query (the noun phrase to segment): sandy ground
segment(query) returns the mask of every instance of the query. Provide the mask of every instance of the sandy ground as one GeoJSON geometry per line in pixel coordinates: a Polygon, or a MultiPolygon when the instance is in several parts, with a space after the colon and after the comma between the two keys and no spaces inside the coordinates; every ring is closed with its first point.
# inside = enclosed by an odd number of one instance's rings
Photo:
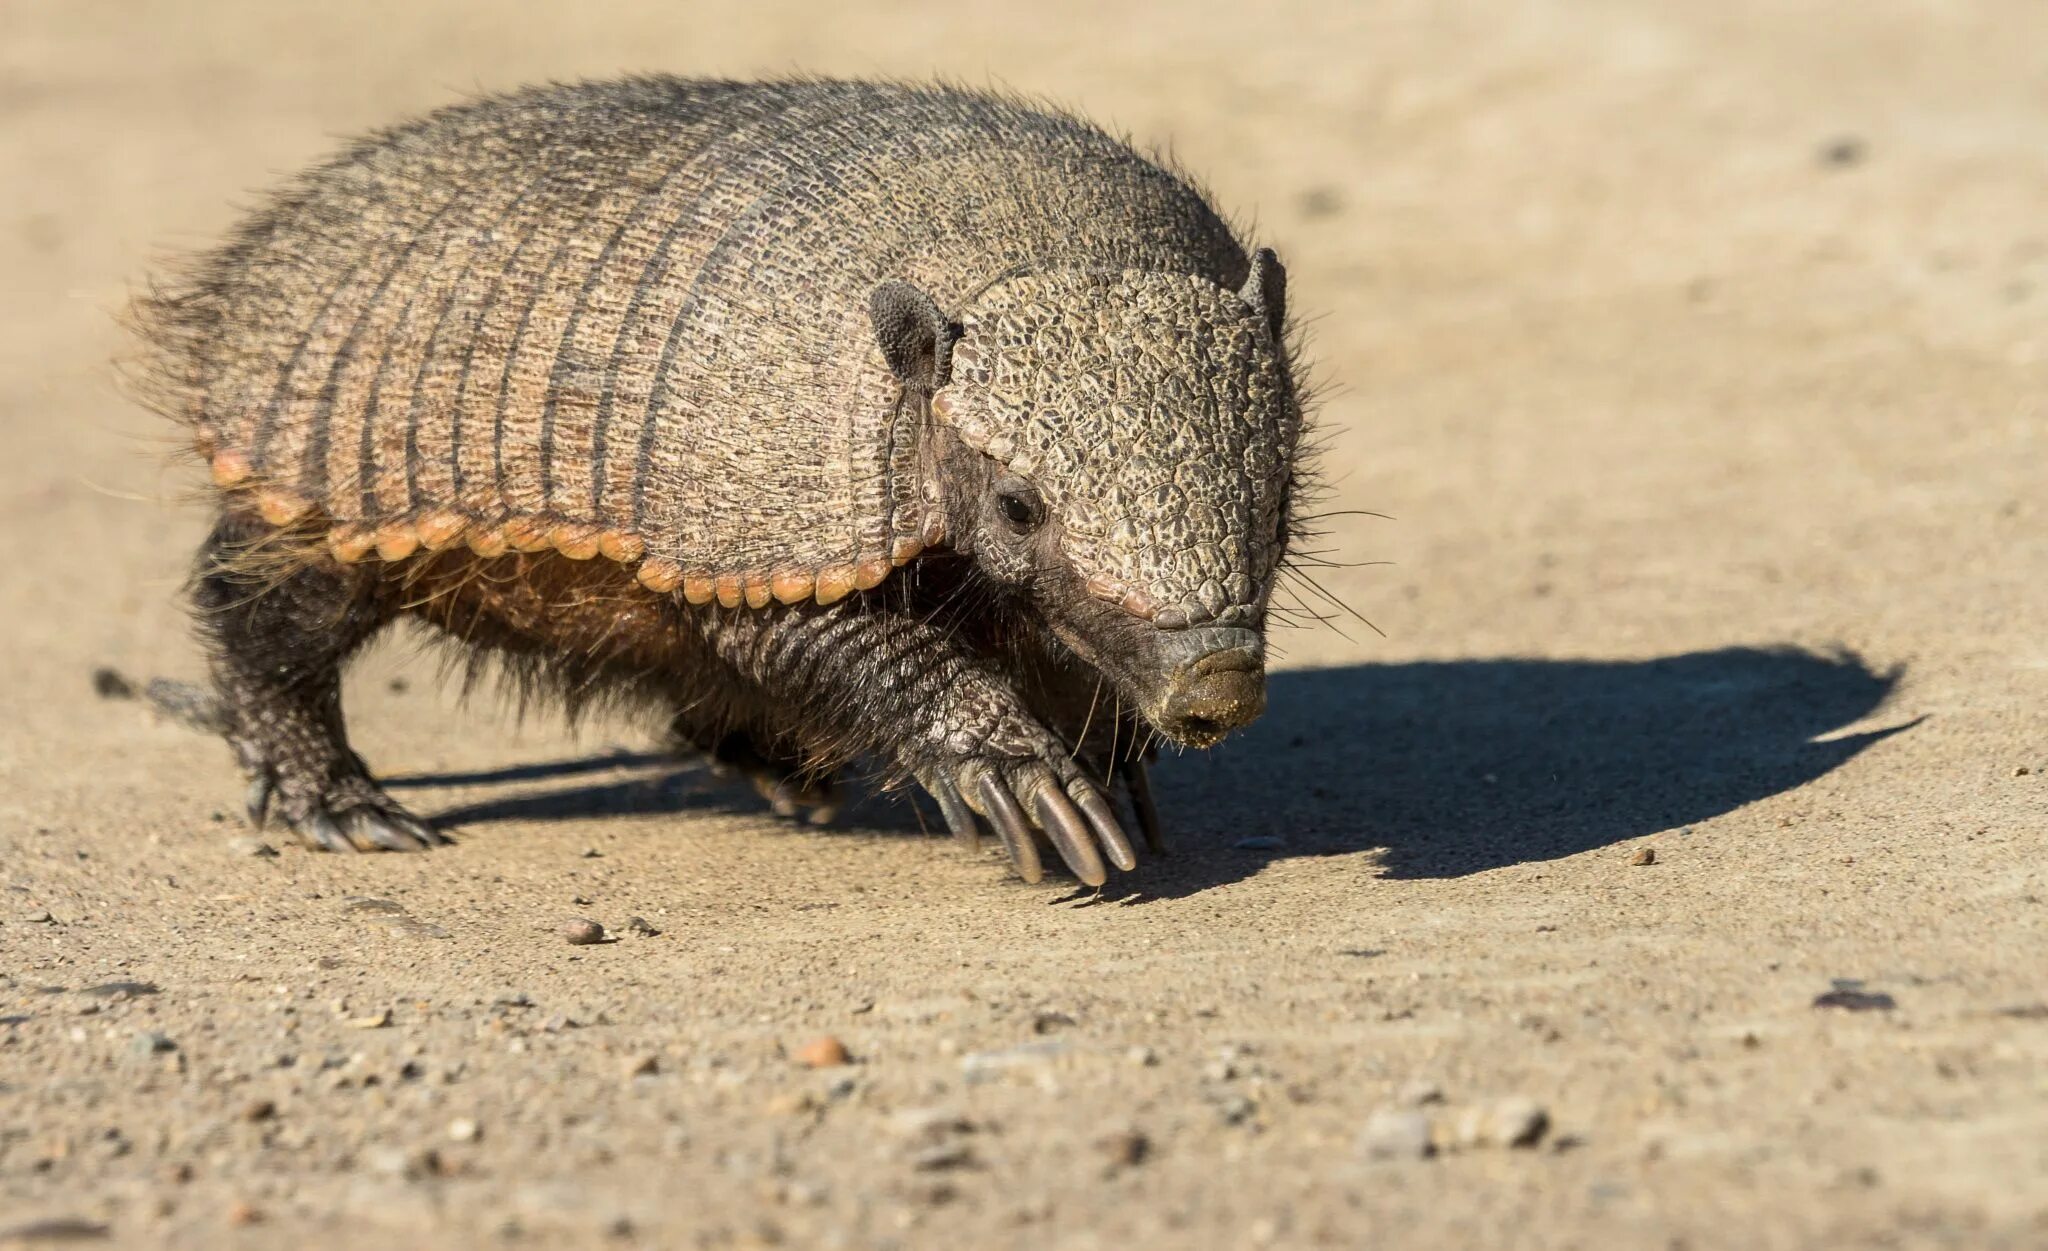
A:
{"type": "Polygon", "coordinates": [[[0,606],[0,1226],[143,1246],[967,1246],[2036,1247],[2048,1242],[2048,141],[2048,8],[2031,0],[1694,3],[794,6],[6,2],[0,6],[0,606]],[[195,676],[177,585],[202,523],[160,425],[117,392],[113,314],[152,258],[215,236],[249,192],[353,130],[481,88],[637,68],[747,75],[799,68],[992,80],[1055,96],[1172,147],[1284,254],[1314,331],[1336,503],[1399,519],[1343,518],[1330,542],[1354,568],[1328,580],[1381,629],[1287,631],[1268,719],[1212,756],[1170,762],[1159,779],[1177,850],[1101,900],[1017,884],[877,802],[826,833],[793,832],[697,771],[646,758],[649,726],[557,726],[456,698],[402,641],[360,666],[349,689],[357,746],[422,808],[460,823],[461,845],[421,857],[248,856],[225,750],[90,688],[93,668],[195,676]],[[1460,1123],[1517,1096],[1548,1111],[1537,1147],[1458,1146],[1460,1123]],[[1361,1141],[1391,1134],[1417,1083],[1436,1086],[1434,1158],[1376,1159],[1361,1141]],[[661,932],[571,948],[554,926],[576,914],[661,932]],[[857,1063],[813,1072],[792,1057],[815,1036],[842,1038],[857,1063]],[[1815,1007],[1840,981],[1893,1007],[1815,1007]]]}

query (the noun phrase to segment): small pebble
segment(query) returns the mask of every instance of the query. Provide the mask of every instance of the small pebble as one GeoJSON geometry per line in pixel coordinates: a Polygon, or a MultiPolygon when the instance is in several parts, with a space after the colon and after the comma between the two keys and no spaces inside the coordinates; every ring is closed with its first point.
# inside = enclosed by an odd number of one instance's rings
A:
{"type": "Polygon", "coordinates": [[[276,848],[258,838],[247,836],[237,836],[228,841],[228,850],[232,855],[248,857],[275,857],[279,854],[276,848]]]}
{"type": "Polygon", "coordinates": [[[657,936],[662,932],[641,916],[633,916],[628,919],[626,927],[628,931],[636,935],[648,937],[657,936]]]}
{"type": "Polygon", "coordinates": [[[819,1101],[808,1091],[782,1092],[770,1097],[763,1105],[763,1114],[770,1117],[783,1117],[800,1115],[814,1111],[820,1106],[819,1101]]]}
{"type": "Polygon", "coordinates": [[[1656,852],[1654,847],[1645,846],[1637,849],[1631,858],[1631,866],[1648,866],[1656,863],[1656,852]]]}
{"type": "Polygon", "coordinates": [[[35,910],[23,915],[22,920],[27,923],[36,924],[45,924],[54,922],[51,913],[45,910],[35,910]]]}
{"type": "Polygon", "coordinates": [[[1032,1027],[1034,1034],[1045,1035],[1075,1026],[1076,1022],[1072,1016],[1059,1011],[1046,1011],[1036,1014],[1033,1020],[1032,1027]]]}
{"type": "Polygon", "coordinates": [[[1440,1085],[1432,1081],[1419,1080],[1410,1082],[1401,1088],[1396,1097],[1398,1102],[1405,1107],[1415,1108],[1445,1103],[1445,1095],[1440,1085]]]}
{"type": "Polygon", "coordinates": [[[960,1134],[972,1133],[975,1126],[956,1109],[942,1106],[901,1109],[888,1117],[886,1126],[897,1137],[915,1142],[935,1142],[960,1134]]]}
{"type": "Polygon", "coordinates": [[[101,698],[125,700],[134,698],[136,692],[132,682],[118,671],[110,667],[99,667],[92,672],[92,683],[95,694],[101,698]]]}
{"type": "Polygon", "coordinates": [[[1823,143],[1816,152],[1816,159],[1821,165],[1840,168],[1852,167],[1861,163],[1867,155],[1867,144],[1858,136],[1848,135],[1834,138],[1823,143]]]}
{"type": "Polygon", "coordinates": [[[2012,775],[2014,778],[2029,776],[2032,772],[2029,766],[2022,765],[2014,767],[2012,775]]]}
{"type": "Polygon", "coordinates": [[[102,1223],[73,1218],[53,1218],[0,1228],[0,1246],[10,1247],[26,1244],[103,1240],[111,1236],[110,1226],[102,1223]]]}
{"type": "Polygon", "coordinates": [[[247,1104],[241,1111],[241,1119],[247,1122],[260,1122],[275,1119],[277,1115],[277,1107],[274,1101],[269,1099],[259,1099],[247,1104]]]}
{"type": "Polygon", "coordinates": [[[446,1131],[448,1137],[451,1141],[459,1143],[468,1143],[476,1141],[480,1136],[480,1127],[475,1120],[467,1118],[459,1118],[450,1122],[446,1131]]]}
{"type": "Polygon", "coordinates": [[[1159,1064],[1159,1056],[1153,1048],[1142,1045],[1135,1045],[1126,1050],[1125,1057],[1127,1062],[1140,1067],[1152,1067],[1159,1064]]]}
{"type": "Polygon", "coordinates": [[[653,1053],[642,1053],[627,1057],[623,1064],[624,1075],[629,1079],[645,1075],[652,1075],[659,1072],[659,1057],[653,1053]]]}
{"type": "Polygon", "coordinates": [[[245,1201],[236,1201],[229,1206],[226,1213],[227,1222],[234,1226],[247,1226],[259,1223],[262,1219],[262,1214],[255,1206],[245,1201]]]}
{"type": "Polygon", "coordinates": [[[799,1063],[812,1068],[821,1068],[842,1066],[851,1063],[850,1053],[842,1041],[833,1036],[823,1036],[803,1045],[795,1054],[795,1058],[799,1063]]]}
{"type": "Polygon", "coordinates": [[[160,1032],[150,1031],[140,1031],[131,1040],[129,1051],[136,1056],[149,1056],[176,1051],[176,1043],[168,1036],[160,1032]]]}
{"type": "Polygon", "coordinates": [[[606,931],[600,923],[586,918],[575,918],[561,924],[559,931],[564,940],[571,945],[588,945],[600,943],[606,938],[606,931]]]}
{"type": "Polygon", "coordinates": [[[346,1023],[349,1028],[358,1029],[377,1029],[389,1027],[392,1023],[392,1014],[386,1007],[373,1014],[349,1019],[346,1023]]]}
{"type": "Polygon", "coordinates": [[[1105,1159],[1109,1170],[1117,1171],[1137,1166],[1150,1154],[1151,1144],[1146,1135],[1136,1130],[1121,1130],[1106,1135],[1096,1141],[1095,1148],[1105,1159]]]}
{"type": "Polygon", "coordinates": [[[949,1142],[927,1148],[912,1155],[909,1162],[912,1169],[921,1172],[931,1172],[946,1171],[968,1167],[976,1163],[972,1147],[964,1142],[949,1142]]]}
{"type": "Polygon", "coordinates": [[[1465,1109],[1455,1123],[1453,1139],[1461,1147],[1488,1147],[1529,1148],[1537,1145],[1549,1128],[1548,1111],[1527,1097],[1513,1096],[1465,1109]]]}
{"type": "Polygon", "coordinates": [[[120,1001],[160,993],[160,987],[153,983],[134,981],[122,981],[101,984],[82,989],[77,993],[83,996],[120,1001]]]}
{"type": "Polygon", "coordinates": [[[1367,1122],[1360,1136],[1359,1148],[1368,1158],[1378,1160],[1407,1160],[1428,1158],[1434,1152],[1431,1121],[1425,1113],[1411,1110],[1384,1110],[1374,1114],[1367,1122]]]}
{"type": "Polygon", "coordinates": [[[1878,1010],[1889,1011],[1897,1007],[1895,999],[1887,993],[1862,991],[1857,988],[1839,988],[1819,995],[1813,1000],[1812,1007],[1819,1009],[1840,1009],[1855,1012],[1878,1010]]]}

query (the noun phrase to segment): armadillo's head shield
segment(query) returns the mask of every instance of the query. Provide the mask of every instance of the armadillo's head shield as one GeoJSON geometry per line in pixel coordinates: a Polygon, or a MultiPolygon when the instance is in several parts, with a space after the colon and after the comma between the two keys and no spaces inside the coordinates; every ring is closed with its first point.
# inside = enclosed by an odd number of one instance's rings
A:
{"type": "Polygon", "coordinates": [[[1014,276],[985,289],[960,313],[943,382],[931,398],[933,418],[1040,496],[1051,543],[1086,596],[1144,632],[1144,656],[1127,675],[1156,723],[1176,738],[1203,742],[1250,720],[1263,704],[1263,632],[1266,602],[1284,551],[1287,502],[1302,418],[1281,339],[1283,276],[1277,261],[1262,250],[1240,291],[1185,274],[1058,272],[1014,276]],[[1175,716],[1191,699],[1203,716],[1175,716]]]}

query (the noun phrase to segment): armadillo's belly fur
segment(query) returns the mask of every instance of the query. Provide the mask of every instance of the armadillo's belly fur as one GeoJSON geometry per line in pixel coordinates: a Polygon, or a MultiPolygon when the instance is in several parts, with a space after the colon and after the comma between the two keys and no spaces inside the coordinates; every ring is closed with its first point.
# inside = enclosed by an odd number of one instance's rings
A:
{"type": "Polygon", "coordinates": [[[224,487],[243,494],[274,525],[316,527],[342,559],[394,558],[465,544],[482,555],[547,548],[634,564],[643,583],[702,604],[834,599],[881,580],[922,546],[911,429],[897,429],[898,387],[873,343],[866,298],[877,282],[902,277],[954,309],[985,284],[1020,267],[1139,268],[1220,275],[1242,255],[1197,194],[1109,137],[1079,123],[970,94],[856,83],[729,84],[653,80],[535,92],[450,111],[371,139],[302,179],[152,312],[172,397],[224,487]]]}

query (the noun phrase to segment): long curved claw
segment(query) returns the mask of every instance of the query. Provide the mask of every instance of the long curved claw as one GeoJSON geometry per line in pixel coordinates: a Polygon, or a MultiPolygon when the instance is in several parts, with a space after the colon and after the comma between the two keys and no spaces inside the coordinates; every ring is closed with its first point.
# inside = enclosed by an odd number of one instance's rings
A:
{"type": "Polygon", "coordinates": [[[1142,833],[1149,851],[1156,855],[1166,855],[1166,850],[1160,820],[1149,781],[1147,765],[1143,760],[1124,761],[1120,767],[1137,815],[1142,833]]]}
{"type": "Polygon", "coordinates": [[[1088,824],[1048,771],[1040,771],[1027,786],[1038,823],[1050,838],[1071,871],[1086,885],[1099,888],[1107,881],[1107,872],[1094,844],[1088,824]]]}
{"type": "Polygon", "coordinates": [[[936,777],[925,786],[938,805],[955,843],[971,855],[979,852],[981,839],[979,825],[973,813],[952,783],[942,777],[936,777]]]}
{"type": "Polygon", "coordinates": [[[1043,880],[1043,868],[1023,812],[1008,787],[992,769],[980,768],[975,770],[975,786],[991,823],[1003,841],[1018,874],[1026,883],[1035,884],[1043,880]]]}
{"type": "Polygon", "coordinates": [[[382,812],[368,807],[358,809],[343,818],[342,827],[359,847],[365,842],[385,850],[404,852],[424,850],[448,840],[424,823],[403,814],[382,812]]]}
{"type": "Polygon", "coordinates": [[[1135,853],[1110,804],[1095,786],[1084,780],[1070,784],[1069,795],[1085,817],[1106,854],[1118,869],[1127,872],[1134,870],[1137,864],[1135,853]]]}
{"type": "Polygon", "coordinates": [[[251,779],[245,795],[245,810],[251,826],[258,831],[263,830],[267,823],[271,801],[275,790],[275,777],[266,769],[255,774],[251,779]]]}
{"type": "Polygon", "coordinates": [[[293,828],[302,841],[315,850],[349,853],[355,852],[357,848],[343,833],[332,817],[325,810],[317,810],[306,818],[293,823],[293,828]]]}

